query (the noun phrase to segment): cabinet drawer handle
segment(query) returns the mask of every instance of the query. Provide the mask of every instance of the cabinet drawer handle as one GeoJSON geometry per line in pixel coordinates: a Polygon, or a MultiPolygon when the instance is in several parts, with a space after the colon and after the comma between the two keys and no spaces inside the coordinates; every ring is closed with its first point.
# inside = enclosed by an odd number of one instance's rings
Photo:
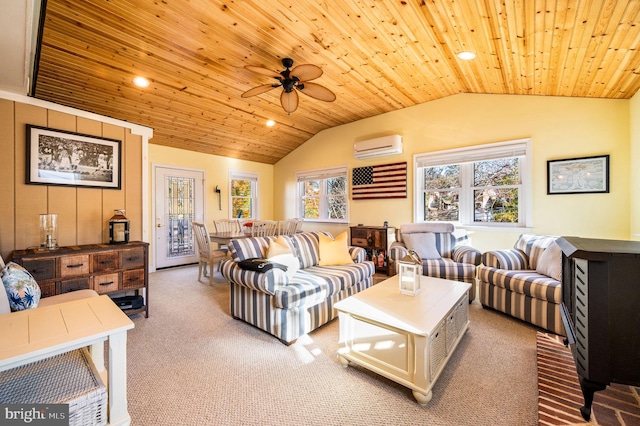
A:
{"type": "Polygon", "coordinates": [[[105,286],[114,284],[114,282],[112,281],[110,282],[106,282],[98,284],[101,286],[105,286]]]}
{"type": "Polygon", "coordinates": [[[140,258],[136,256],[137,257],[130,257],[125,260],[129,261],[136,261],[140,258]]]}
{"type": "Polygon", "coordinates": [[[112,262],[110,261],[101,261],[98,263],[103,264],[108,264],[112,262]]]}
{"type": "Polygon", "coordinates": [[[67,265],[67,268],[76,268],[81,267],[85,264],[82,263],[80,264],[67,265]]]}
{"type": "Polygon", "coordinates": [[[132,277],[127,281],[134,282],[136,281],[140,278],[136,277],[132,277]]]}

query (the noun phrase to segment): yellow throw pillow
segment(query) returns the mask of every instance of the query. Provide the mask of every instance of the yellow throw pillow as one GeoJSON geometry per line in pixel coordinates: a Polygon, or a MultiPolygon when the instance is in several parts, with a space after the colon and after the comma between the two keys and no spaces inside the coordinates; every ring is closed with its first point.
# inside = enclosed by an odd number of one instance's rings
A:
{"type": "Polygon", "coordinates": [[[348,244],[347,242],[348,236],[346,231],[339,235],[334,239],[323,234],[322,233],[318,234],[319,238],[319,258],[318,266],[334,266],[345,265],[354,263],[348,249],[348,244]]]}
{"type": "Polygon", "coordinates": [[[286,273],[290,280],[300,268],[300,264],[298,259],[294,254],[287,241],[283,236],[279,236],[275,241],[270,241],[267,251],[266,258],[271,262],[278,263],[287,266],[286,273]]]}
{"type": "Polygon", "coordinates": [[[286,240],[283,236],[279,236],[276,240],[270,242],[267,251],[266,257],[269,258],[277,255],[284,254],[292,254],[293,252],[291,248],[286,240]]]}

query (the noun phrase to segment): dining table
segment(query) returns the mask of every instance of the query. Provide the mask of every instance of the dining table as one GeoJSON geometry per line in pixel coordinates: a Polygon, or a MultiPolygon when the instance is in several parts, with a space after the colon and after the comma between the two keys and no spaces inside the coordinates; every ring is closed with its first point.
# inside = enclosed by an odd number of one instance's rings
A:
{"type": "Polygon", "coordinates": [[[251,237],[251,233],[247,233],[238,231],[232,231],[228,232],[212,232],[209,234],[211,242],[217,243],[219,247],[222,246],[228,246],[232,239],[237,239],[251,237]]]}

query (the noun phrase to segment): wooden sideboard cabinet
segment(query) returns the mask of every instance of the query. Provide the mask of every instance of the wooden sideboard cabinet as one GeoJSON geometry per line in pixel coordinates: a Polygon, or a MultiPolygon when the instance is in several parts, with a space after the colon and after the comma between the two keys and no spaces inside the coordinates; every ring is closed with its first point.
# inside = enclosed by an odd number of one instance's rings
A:
{"type": "Polygon", "coordinates": [[[148,242],[130,242],[123,244],[98,244],[62,247],[54,250],[30,249],[13,251],[11,260],[21,265],[30,272],[39,284],[42,297],[46,297],[82,289],[92,289],[101,294],[107,294],[112,297],[132,293],[144,296],[144,305],[136,309],[123,309],[129,315],[144,312],[147,319],[149,314],[148,305],[148,242]]]}
{"type": "Polygon", "coordinates": [[[382,272],[388,275],[395,270],[390,264],[389,252],[391,244],[395,241],[396,230],[394,227],[370,226],[354,226],[350,228],[351,234],[350,245],[364,248],[367,253],[367,260],[372,260],[376,267],[376,272],[382,272]]]}

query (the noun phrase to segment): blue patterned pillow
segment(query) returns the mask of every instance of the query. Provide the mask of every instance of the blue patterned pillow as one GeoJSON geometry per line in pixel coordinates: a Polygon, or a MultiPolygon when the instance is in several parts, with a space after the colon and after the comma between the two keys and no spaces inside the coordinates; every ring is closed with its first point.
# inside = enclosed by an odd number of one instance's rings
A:
{"type": "Polygon", "coordinates": [[[13,311],[19,311],[37,307],[41,296],[41,292],[38,284],[28,271],[21,266],[13,262],[9,262],[0,274],[9,300],[9,305],[13,311]]]}

